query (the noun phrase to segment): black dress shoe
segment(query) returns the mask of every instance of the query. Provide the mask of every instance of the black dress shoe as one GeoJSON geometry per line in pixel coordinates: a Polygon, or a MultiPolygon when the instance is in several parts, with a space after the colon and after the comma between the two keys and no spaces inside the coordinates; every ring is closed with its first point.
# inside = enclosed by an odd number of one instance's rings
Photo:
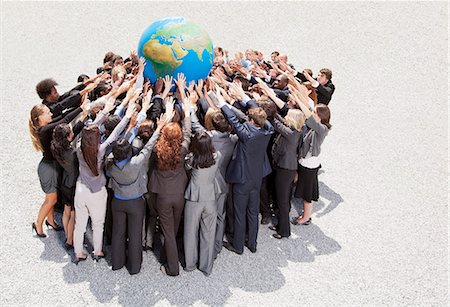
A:
{"type": "Polygon", "coordinates": [[[248,245],[245,246],[253,253],[256,253],[257,251],[256,247],[251,247],[248,245]]]}
{"type": "Polygon", "coordinates": [[[281,239],[284,237],[277,233],[274,234],[272,234],[272,238],[273,237],[277,239],[281,239]]]}
{"type": "Polygon", "coordinates": [[[277,231],[277,227],[275,226],[269,226],[268,228],[273,231],[277,231]]]}
{"type": "Polygon", "coordinates": [[[62,231],[64,228],[62,226],[58,225],[55,223],[55,225],[50,224],[47,219],[45,222],[45,223],[48,229],[50,227],[54,229],[52,230],[58,231],[62,231]]]}
{"type": "Polygon", "coordinates": [[[93,255],[93,259],[95,262],[99,262],[101,259],[105,258],[106,255],[104,254],[102,255],[93,255]]]}
{"type": "Polygon", "coordinates": [[[271,221],[271,217],[263,217],[261,220],[261,224],[264,225],[266,225],[270,223],[271,221]]]}
{"type": "Polygon", "coordinates": [[[242,252],[238,252],[233,246],[231,243],[227,242],[223,242],[223,247],[224,247],[228,250],[233,252],[239,255],[242,255],[243,254],[243,250],[242,252]]]}

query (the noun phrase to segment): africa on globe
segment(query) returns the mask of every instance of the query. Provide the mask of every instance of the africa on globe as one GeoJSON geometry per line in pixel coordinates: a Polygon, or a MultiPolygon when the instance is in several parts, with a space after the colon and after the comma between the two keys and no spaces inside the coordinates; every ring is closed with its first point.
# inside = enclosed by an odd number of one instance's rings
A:
{"type": "Polygon", "coordinates": [[[147,64],[144,71],[144,76],[148,78],[153,83],[160,77],[167,75],[176,77],[178,73],[184,73],[187,83],[193,80],[205,79],[213,65],[214,57],[213,44],[207,32],[202,29],[195,23],[183,17],[168,17],[154,22],[145,30],[141,36],[138,46],[138,55],[145,58],[147,64]]]}

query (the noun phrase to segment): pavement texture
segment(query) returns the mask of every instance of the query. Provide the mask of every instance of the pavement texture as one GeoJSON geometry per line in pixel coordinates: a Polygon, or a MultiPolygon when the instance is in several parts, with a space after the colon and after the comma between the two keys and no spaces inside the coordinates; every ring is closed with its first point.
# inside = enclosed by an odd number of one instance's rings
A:
{"type": "Polygon", "coordinates": [[[201,2],[1,2],[2,73],[1,78],[1,202],[0,305],[160,305],[311,306],[386,305],[445,306],[448,302],[448,2],[201,2]],[[153,21],[162,17],[179,15],[193,19],[208,31],[215,45],[229,49],[231,53],[248,48],[260,49],[267,57],[273,49],[288,54],[290,62],[300,69],[310,67],[315,73],[324,66],[332,69],[336,91],[330,106],[333,127],[322,148],[322,171],[319,176],[321,199],[314,205],[313,224],[306,227],[293,227],[291,239],[275,240],[266,226],[260,228],[257,254],[246,251],[242,257],[223,250],[215,263],[212,275],[208,278],[198,271],[188,273],[183,271],[178,278],[164,276],[159,270],[159,263],[152,253],[145,254],[141,273],[131,277],[125,269],[113,273],[105,260],[95,264],[90,260],[75,266],[63,246],[64,235],[47,229],[48,238],[41,240],[32,235],[30,226],[44,197],[37,176],[37,166],[41,155],[33,151],[27,131],[28,114],[32,106],[40,102],[35,92],[35,84],[43,78],[56,78],[61,93],[75,85],[79,73],[94,74],[107,50],[126,55],[136,47],[141,33],[153,21]]]}

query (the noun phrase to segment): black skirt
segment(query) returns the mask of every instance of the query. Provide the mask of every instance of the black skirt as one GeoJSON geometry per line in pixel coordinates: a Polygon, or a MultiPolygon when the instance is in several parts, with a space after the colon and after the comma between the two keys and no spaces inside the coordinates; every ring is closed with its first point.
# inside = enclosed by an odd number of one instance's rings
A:
{"type": "Polygon", "coordinates": [[[294,196],[297,198],[301,198],[305,201],[310,203],[313,201],[317,201],[319,198],[318,172],[318,170],[322,167],[320,166],[314,169],[310,169],[299,165],[298,174],[298,179],[296,188],[294,196]]]}
{"type": "Polygon", "coordinates": [[[74,202],[75,190],[75,186],[71,188],[69,188],[63,185],[61,185],[60,188],[61,195],[61,199],[62,203],[68,206],[70,206],[74,211],[74,202]]]}

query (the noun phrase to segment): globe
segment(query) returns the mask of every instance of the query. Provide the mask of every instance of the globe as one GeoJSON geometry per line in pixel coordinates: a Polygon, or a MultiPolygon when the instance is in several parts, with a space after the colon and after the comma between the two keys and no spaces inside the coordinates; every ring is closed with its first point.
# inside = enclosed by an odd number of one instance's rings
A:
{"type": "Polygon", "coordinates": [[[170,17],[155,21],[149,26],[145,30],[141,36],[138,46],[138,55],[145,58],[146,64],[144,71],[144,76],[148,78],[153,83],[160,77],[167,75],[172,76],[176,78],[178,73],[184,73],[187,84],[193,80],[205,79],[212,67],[214,58],[213,44],[207,32],[203,30],[195,23],[183,17],[170,17]]]}

